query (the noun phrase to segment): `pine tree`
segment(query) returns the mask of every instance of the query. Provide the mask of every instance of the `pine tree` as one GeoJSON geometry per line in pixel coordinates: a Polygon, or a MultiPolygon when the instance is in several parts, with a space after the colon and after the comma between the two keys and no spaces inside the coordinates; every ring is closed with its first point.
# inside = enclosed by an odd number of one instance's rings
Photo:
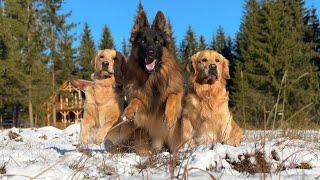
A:
{"type": "Polygon", "coordinates": [[[129,42],[129,41],[124,38],[123,39],[121,43],[122,48],[121,49],[122,53],[127,57],[129,56],[131,49],[129,42]]]}
{"type": "Polygon", "coordinates": [[[100,50],[107,49],[115,49],[114,42],[110,31],[108,27],[109,26],[104,26],[103,31],[102,37],[99,47],[100,50]]]}
{"type": "Polygon", "coordinates": [[[9,47],[7,72],[6,77],[10,77],[16,83],[14,89],[19,91],[15,93],[15,98],[19,99],[19,101],[13,104],[15,111],[18,112],[17,107],[27,108],[28,110],[30,127],[34,125],[34,116],[39,114],[43,111],[41,106],[34,106],[43,103],[48,94],[43,90],[47,88],[48,76],[44,62],[44,46],[41,35],[42,31],[41,26],[38,20],[40,16],[39,12],[41,12],[36,5],[40,1],[32,0],[27,0],[22,2],[18,1],[5,1],[4,3],[6,24],[5,25],[5,29],[7,28],[11,30],[6,32],[8,36],[7,40],[9,47]]]}
{"type": "Polygon", "coordinates": [[[187,30],[186,34],[183,39],[179,49],[179,54],[180,64],[182,65],[183,69],[187,64],[188,63],[191,56],[196,53],[198,45],[196,36],[194,32],[193,31],[191,26],[189,26],[187,30]]]}
{"type": "Polygon", "coordinates": [[[205,43],[205,38],[202,34],[199,38],[198,49],[197,47],[198,51],[206,50],[207,48],[206,41],[205,43]]]}
{"type": "MultiPolygon", "coordinates": [[[[63,5],[64,0],[40,0],[42,7],[40,10],[41,15],[40,20],[42,28],[44,42],[47,49],[46,55],[47,59],[47,62],[50,67],[51,75],[51,91],[53,95],[56,90],[65,80],[70,79],[71,74],[70,63],[73,63],[74,67],[75,60],[73,55],[70,55],[70,53],[74,53],[74,48],[72,48],[72,42],[66,42],[74,40],[74,35],[69,32],[77,25],[73,23],[66,23],[67,19],[72,14],[69,12],[65,13],[61,13],[62,3],[63,5]]],[[[53,125],[56,125],[56,113],[53,113],[53,125]]],[[[53,112],[55,112],[55,105],[53,101],[52,104],[53,112]]]]}
{"type": "Polygon", "coordinates": [[[92,41],[91,32],[89,26],[87,23],[85,23],[81,40],[79,50],[79,56],[78,60],[81,67],[81,68],[78,73],[81,78],[89,80],[91,75],[93,71],[93,67],[92,66],[91,61],[95,54],[95,47],[93,39],[92,41]]]}
{"type": "MultiPolygon", "coordinates": [[[[316,12],[316,9],[314,8],[310,8],[306,13],[304,20],[304,24],[305,30],[304,28],[305,33],[304,37],[304,41],[313,45],[313,48],[316,53],[320,53],[320,22],[316,12]]],[[[312,57],[312,62],[317,66],[319,73],[320,71],[320,55],[317,56],[313,58],[312,57]]],[[[320,73],[319,76],[320,78],[320,73]]]]}
{"type": "MultiPolygon", "coordinates": [[[[291,119],[290,114],[293,114],[316,100],[320,96],[315,94],[319,86],[315,78],[310,60],[312,53],[311,46],[303,42],[303,12],[304,10],[302,1],[287,1],[283,0],[273,1],[263,1],[260,5],[254,0],[248,0],[246,8],[246,14],[242,23],[240,31],[237,38],[237,65],[235,85],[236,85],[236,92],[232,98],[236,103],[242,120],[248,120],[258,125],[266,120],[268,124],[273,126],[281,119],[280,125],[286,118],[291,119]],[[303,94],[312,94],[312,97],[303,97],[303,94]]],[[[300,113],[296,118],[306,117],[308,113],[300,113]]]]}
{"type": "Polygon", "coordinates": [[[284,105],[285,106],[284,115],[291,120],[296,120],[300,122],[305,121],[301,119],[308,119],[313,116],[308,111],[315,108],[314,104],[320,101],[320,83],[316,73],[316,67],[311,61],[316,55],[312,43],[308,43],[304,42],[304,25],[303,16],[305,15],[306,11],[303,0],[296,0],[292,2],[288,2],[284,0],[279,1],[279,3],[283,4],[284,10],[288,12],[289,16],[286,18],[282,18],[287,29],[280,32],[289,32],[283,36],[285,37],[283,45],[283,52],[279,52],[280,57],[286,57],[287,61],[284,65],[284,70],[287,75],[287,86],[285,90],[284,105]],[[301,109],[305,110],[294,117],[290,117],[291,113],[302,110],[301,109]],[[308,97],[304,95],[308,93],[308,97]]]}
{"type": "Polygon", "coordinates": [[[75,78],[76,74],[76,68],[75,64],[76,54],[76,49],[72,47],[72,45],[74,38],[69,34],[68,29],[64,29],[62,35],[62,36],[58,43],[58,50],[60,55],[58,61],[56,61],[56,66],[62,68],[56,70],[56,81],[59,86],[67,80],[71,80],[75,78]]]}
{"type": "Polygon", "coordinates": [[[226,36],[224,31],[222,27],[220,25],[217,30],[216,34],[213,35],[212,41],[210,47],[211,50],[215,50],[220,53],[230,61],[232,61],[233,57],[233,48],[232,39],[228,36],[226,36]]]}
{"type": "MultiPolygon", "coordinates": [[[[191,27],[190,25],[187,30],[186,34],[183,39],[179,49],[179,59],[181,68],[185,70],[186,65],[187,65],[190,60],[190,57],[197,52],[198,45],[196,36],[191,27]]],[[[183,71],[183,73],[185,80],[187,80],[189,75],[186,71],[183,71]]]]}
{"type": "Polygon", "coordinates": [[[212,50],[217,50],[215,49],[216,43],[216,38],[214,33],[213,33],[210,45],[209,44],[209,49],[212,50]]]}
{"type": "Polygon", "coordinates": [[[176,40],[174,36],[172,26],[170,21],[168,19],[168,24],[169,32],[170,32],[169,34],[170,44],[169,46],[172,53],[175,58],[177,59],[177,51],[176,44],[176,40]]]}
{"type": "Polygon", "coordinates": [[[215,40],[214,49],[220,53],[223,53],[224,49],[225,51],[226,45],[226,38],[223,28],[220,26],[219,26],[216,33],[215,38],[215,40]]]}

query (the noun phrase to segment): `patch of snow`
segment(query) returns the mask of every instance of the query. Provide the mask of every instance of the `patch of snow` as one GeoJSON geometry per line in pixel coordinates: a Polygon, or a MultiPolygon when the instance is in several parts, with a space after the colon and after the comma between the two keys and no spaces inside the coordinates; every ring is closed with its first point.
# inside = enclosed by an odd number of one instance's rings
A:
{"type": "MultiPolygon", "coordinates": [[[[147,162],[149,157],[138,156],[134,153],[116,154],[106,153],[101,145],[91,145],[88,147],[92,150],[91,157],[76,150],[76,146],[78,142],[80,128],[79,124],[74,124],[63,130],[52,127],[32,128],[21,129],[15,128],[0,130],[0,167],[5,164],[6,174],[0,174],[0,179],[28,179],[32,178],[49,179],[82,179],[86,178],[99,179],[108,179],[112,178],[129,179],[139,179],[143,178],[158,179],[170,179],[169,166],[170,153],[165,152],[153,157],[155,162],[151,166],[144,167],[145,162],[147,162]],[[10,131],[21,135],[21,141],[17,139],[11,139],[7,136],[10,131]]],[[[319,137],[319,131],[300,131],[293,139],[287,131],[246,131],[244,140],[239,147],[234,147],[217,143],[210,146],[201,146],[181,154],[186,156],[178,160],[178,165],[175,169],[176,176],[178,172],[180,178],[186,173],[190,179],[208,179],[212,176],[221,179],[245,179],[249,178],[258,179],[264,178],[277,179],[281,178],[298,179],[309,179],[320,178],[320,145],[316,138],[319,137]],[[237,171],[232,163],[240,163],[246,159],[245,155],[251,155],[248,160],[253,164],[257,163],[257,158],[253,155],[257,152],[262,152],[266,161],[270,166],[271,173],[259,173],[251,174],[237,171]],[[308,164],[312,169],[303,169],[297,167],[304,163],[308,164]],[[272,154],[278,155],[277,160],[272,154]],[[185,169],[189,172],[183,173],[185,169]]]]}

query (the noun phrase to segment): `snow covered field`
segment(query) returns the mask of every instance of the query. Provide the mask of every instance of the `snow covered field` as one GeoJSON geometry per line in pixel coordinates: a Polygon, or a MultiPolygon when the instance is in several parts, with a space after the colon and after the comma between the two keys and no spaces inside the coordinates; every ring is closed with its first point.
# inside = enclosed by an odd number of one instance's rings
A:
{"type": "MultiPolygon", "coordinates": [[[[121,154],[117,154],[113,155],[105,152],[101,146],[93,145],[89,147],[92,149],[91,155],[85,154],[77,151],[76,146],[79,134],[79,125],[73,125],[64,130],[60,130],[53,127],[46,127],[35,129],[14,129],[0,130],[0,179],[92,179],[170,179],[169,169],[173,169],[169,164],[171,158],[168,153],[163,153],[156,156],[148,157],[141,157],[133,153],[121,154]]],[[[281,179],[320,179],[320,131],[314,131],[284,132],[279,131],[246,131],[246,136],[240,147],[233,147],[217,143],[212,146],[203,146],[196,149],[183,152],[176,164],[174,175],[179,178],[187,177],[191,179],[209,179],[212,177],[219,179],[245,179],[249,178],[258,179],[264,178],[281,179]]]]}

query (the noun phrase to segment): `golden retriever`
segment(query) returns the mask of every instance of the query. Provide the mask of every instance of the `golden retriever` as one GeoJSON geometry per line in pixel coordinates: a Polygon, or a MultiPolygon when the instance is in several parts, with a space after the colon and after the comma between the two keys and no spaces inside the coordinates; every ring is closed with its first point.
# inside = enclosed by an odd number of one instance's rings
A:
{"type": "Polygon", "coordinates": [[[126,59],[122,54],[111,49],[106,49],[98,52],[93,60],[94,72],[92,75],[92,79],[94,80],[94,85],[88,88],[85,93],[86,98],[84,108],[84,117],[81,123],[80,140],[81,143],[86,144],[90,142],[90,137],[94,136],[94,142],[99,144],[102,143],[108,131],[112,128],[114,124],[118,122],[121,112],[123,109],[124,100],[122,90],[123,75],[123,70],[125,66],[126,59]]]}
{"type": "Polygon", "coordinates": [[[223,142],[232,145],[237,146],[239,145],[243,134],[242,130],[233,119],[228,107],[228,93],[226,89],[226,80],[229,79],[229,75],[228,60],[216,51],[206,50],[197,53],[191,57],[191,62],[187,65],[187,70],[192,73],[189,80],[189,91],[186,96],[182,119],[182,126],[183,140],[188,142],[193,145],[208,144],[216,141],[223,142]]]}

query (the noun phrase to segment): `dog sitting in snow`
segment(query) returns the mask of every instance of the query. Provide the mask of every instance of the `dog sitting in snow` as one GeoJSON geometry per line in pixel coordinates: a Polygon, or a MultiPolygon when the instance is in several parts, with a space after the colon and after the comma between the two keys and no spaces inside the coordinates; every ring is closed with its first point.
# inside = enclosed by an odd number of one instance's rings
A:
{"type": "Polygon", "coordinates": [[[190,86],[189,91],[186,97],[186,102],[182,117],[183,117],[182,123],[183,139],[191,144],[195,144],[197,145],[211,143],[215,141],[224,142],[231,145],[238,146],[242,138],[243,132],[233,119],[228,107],[228,93],[226,90],[226,80],[229,79],[229,73],[228,60],[215,51],[206,50],[197,53],[191,57],[191,62],[187,65],[187,70],[192,73],[190,80],[190,86]]]}
{"type": "Polygon", "coordinates": [[[94,85],[89,87],[85,92],[86,100],[84,106],[84,115],[83,119],[81,123],[80,140],[81,143],[86,144],[90,142],[92,135],[94,139],[94,142],[98,144],[102,143],[109,130],[118,122],[121,112],[123,108],[124,100],[123,96],[122,89],[123,76],[122,76],[125,65],[126,60],[124,56],[120,53],[110,49],[106,49],[98,52],[92,62],[94,67],[94,73],[92,74],[92,78],[94,81],[94,85]]]}

